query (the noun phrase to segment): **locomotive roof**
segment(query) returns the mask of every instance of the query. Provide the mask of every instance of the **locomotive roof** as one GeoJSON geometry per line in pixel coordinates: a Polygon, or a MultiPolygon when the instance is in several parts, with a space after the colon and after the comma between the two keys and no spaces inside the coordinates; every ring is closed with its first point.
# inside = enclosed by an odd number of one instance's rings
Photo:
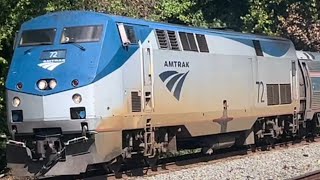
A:
{"type": "Polygon", "coordinates": [[[153,21],[148,20],[138,19],[127,17],[112,15],[108,15],[111,17],[116,21],[118,22],[122,22],[132,24],[136,24],[148,26],[155,29],[160,29],[178,31],[182,31],[195,33],[206,34],[216,34],[224,36],[236,37],[246,39],[265,39],[283,41],[288,41],[290,40],[280,37],[270,36],[254,34],[231,31],[215,29],[197,27],[182,25],[163,22],[159,22],[153,21]]]}
{"type": "Polygon", "coordinates": [[[88,11],[61,11],[59,12],[49,13],[42,16],[40,16],[34,19],[27,22],[25,23],[35,20],[39,18],[48,17],[56,15],[66,16],[71,15],[77,14],[77,17],[81,17],[78,15],[88,15],[94,18],[100,19],[105,18],[112,20],[116,22],[121,22],[129,24],[133,24],[151,27],[151,28],[158,29],[178,31],[182,31],[186,32],[213,35],[221,35],[221,36],[237,38],[242,39],[246,39],[267,40],[284,41],[288,41],[290,40],[280,37],[269,36],[238,32],[222,30],[214,29],[201,28],[197,27],[187,26],[174,24],[162,22],[158,22],[140,19],[138,19],[127,17],[107,14],[98,12],[88,11]]]}

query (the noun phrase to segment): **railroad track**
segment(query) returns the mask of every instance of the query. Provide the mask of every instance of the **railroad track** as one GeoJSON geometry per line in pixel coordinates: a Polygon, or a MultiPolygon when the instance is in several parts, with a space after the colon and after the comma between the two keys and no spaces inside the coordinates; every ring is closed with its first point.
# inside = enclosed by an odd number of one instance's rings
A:
{"type": "MultiPolygon", "coordinates": [[[[150,171],[147,166],[142,169],[134,169],[127,171],[123,173],[123,178],[127,179],[131,179],[137,176],[153,176],[159,174],[171,172],[195,167],[206,164],[211,164],[223,161],[235,159],[242,158],[246,156],[256,155],[260,153],[266,153],[271,150],[272,151],[282,150],[287,148],[291,148],[305,145],[311,142],[305,142],[297,143],[293,141],[289,141],[285,142],[279,143],[272,148],[271,146],[267,148],[265,147],[257,147],[257,152],[252,152],[250,148],[223,150],[217,151],[216,154],[212,155],[195,154],[179,157],[174,161],[174,159],[169,160],[165,160],[159,163],[158,171],[150,171]]],[[[113,174],[109,174],[107,177],[111,179],[116,179],[113,174]]],[[[319,140],[320,138],[315,138],[319,140]]]]}
{"type": "MultiPolygon", "coordinates": [[[[160,159],[157,167],[157,171],[153,171],[145,164],[139,164],[141,165],[134,164],[124,165],[122,168],[122,179],[128,179],[140,176],[150,176],[155,175],[161,173],[166,173],[172,171],[176,171],[187,168],[193,167],[201,164],[202,163],[206,163],[226,159],[224,158],[240,157],[247,154],[249,149],[245,148],[235,150],[233,149],[223,150],[219,150],[213,155],[205,155],[201,153],[197,153],[184,155],[175,157],[172,157],[164,159],[160,159]],[[134,168],[131,167],[134,166],[134,168]]],[[[118,179],[114,173],[104,170],[101,169],[97,170],[93,170],[85,174],[78,175],[74,176],[62,176],[46,178],[40,178],[46,180],[56,180],[77,179],[98,180],[96,179],[106,180],[104,179],[113,180],[118,179]]]]}
{"type": "Polygon", "coordinates": [[[317,171],[310,172],[294,178],[290,179],[291,180],[319,180],[320,178],[320,170],[315,170],[317,171]]]}
{"type": "MultiPolygon", "coordinates": [[[[232,148],[224,150],[218,150],[212,155],[204,155],[201,153],[188,154],[186,155],[176,157],[172,157],[160,160],[158,166],[157,171],[152,171],[148,168],[146,164],[142,164],[138,165],[136,163],[127,165],[122,167],[122,178],[126,179],[130,179],[134,178],[138,176],[152,176],[169,172],[196,167],[200,165],[217,163],[218,162],[230,160],[258,154],[261,153],[266,153],[270,150],[275,151],[287,148],[295,147],[305,145],[310,143],[303,142],[299,143],[295,143],[292,141],[289,141],[275,144],[274,148],[257,147],[257,151],[253,153],[250,148],[232,149],[232,148]]],[[[116,179],[116,175],[111,172],[105,171],[107,170],[98,169],[88,172],[88,173],[75,176],[62,176],[51,178],[43,178],[47,180],[70,179],[95,179],[116,179]]],[[[304,175],[306,178],[302,176],[295,179],[308,179],[309,177],[316,176],[315,172],[304,175]]],[[[319,177],[315,179],[320,179],[319,177]]],[[[320,138],[316,138],[319,140],[320,138]]]]}

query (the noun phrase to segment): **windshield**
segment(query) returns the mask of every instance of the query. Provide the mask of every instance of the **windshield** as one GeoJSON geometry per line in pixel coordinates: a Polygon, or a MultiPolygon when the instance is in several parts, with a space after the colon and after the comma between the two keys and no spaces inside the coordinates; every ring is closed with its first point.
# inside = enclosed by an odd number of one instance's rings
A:
{"type": "Polygon", "coordinates": [[[38,30],[26,30],[22,32],[22,35],[20,41],[19,46],[25,46],[42,45],[49,45],[53,44],[55,36],[56,30],[57,29],[40,29],[38,30]]]}
{"type": "Polygon", "coordinates": [[[102,25],[96,25],[94,26],[88,26],[72,27],[64,28],[61,40],[61,43],[65,43],[84,42],[94,42],[99,41],[101,36],[102,30],[102,25]]]}

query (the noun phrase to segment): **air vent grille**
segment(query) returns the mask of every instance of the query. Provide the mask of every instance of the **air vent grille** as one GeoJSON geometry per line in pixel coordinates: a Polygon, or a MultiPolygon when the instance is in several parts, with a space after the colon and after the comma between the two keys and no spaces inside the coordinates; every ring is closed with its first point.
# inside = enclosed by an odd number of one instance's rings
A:
{"type": "Polygon", "coordinates": [[[205,35],[197,34],[196,35],[197,42],[201,53],[202,52],[209,52],[208,46],[207,44],[205,35]]]}
{"type": "Polygon", "coordinates": [[[290,104],[291,102],[291,85],[289,84],[280,84],[280,90],[281,104],[290,104]]]}
{"type": "Polygon", "coordinates": [[[131,98],[132,112],[141,112],[141,95],[140,97],[138,92],[131,92],[131,98]]]}
{"type": "Polygon", "coordinates": [[[176,35],[177,34],[173,31],[167,31],[169,40],[170,42],[170,46],[171,48],[169,49],[176,50],[180,50],[179,48],[178,41],[176,35]]]}
{"type": "Polygon", "coordinates": [[[267,104],[270,105],[278,105],[279,103],[279,85],[277,84],[267,84],[267,104]]]}
{"type": "Polygon", "coordinates": [[[169,48],[168,41],[166,36],[166,32],[163,30],[161,30],[157,29],[156,32],[159,44],[161,49],[167,49],[169,48]]]}

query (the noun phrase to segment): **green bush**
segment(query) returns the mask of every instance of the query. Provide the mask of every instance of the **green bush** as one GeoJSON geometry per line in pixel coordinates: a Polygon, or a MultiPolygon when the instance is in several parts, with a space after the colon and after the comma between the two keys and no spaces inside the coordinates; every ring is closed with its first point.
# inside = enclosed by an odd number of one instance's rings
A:
{"type": "Polygon", "coordinates": [[[6,167],[6,163],[5,158],[6,158],[5,153],[5,139],[2,139],[0,136],[0,172],[6,167]]]}

